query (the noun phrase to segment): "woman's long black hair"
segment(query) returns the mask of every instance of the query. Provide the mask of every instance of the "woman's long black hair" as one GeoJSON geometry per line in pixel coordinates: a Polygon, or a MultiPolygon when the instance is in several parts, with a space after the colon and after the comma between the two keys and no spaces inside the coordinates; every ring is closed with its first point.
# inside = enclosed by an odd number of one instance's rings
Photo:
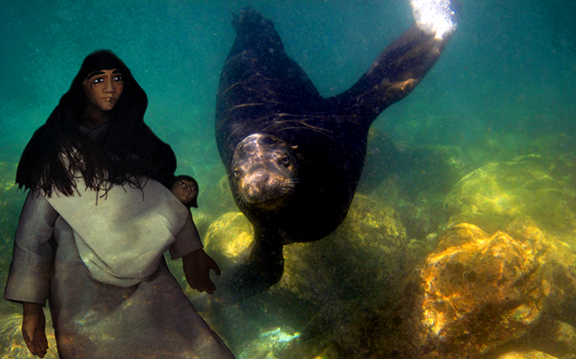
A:
{"type": "Polygon", "coordinates": [[[96,190],[106,190],[112,184],[130,184],[142,189],[144,177],[152,177],[170,188],[173,181],[176,167],[176,158],[170,146],[160,140],[144,122],[143,118],[148,102],[146,94],[133,77],[129,69],[115,54],[107,50],[99,50],[86,57],[68,92],[64,94],[44,125],[37,130],[25,148],[18,166],[16,180],[20,188],[44,191],[49,197],[54,189],[68,196],[73,194],[76,188],[74,177],[78,170],[89,188],[96,190]],[[87,105],[85,92],[82,83],[88,75],[96,70],[119,69],[123,75],[124,87],[122,95],[113,110],[104,130],[95,138],[78,129],[83,122],[83,115],[87,105]]]}

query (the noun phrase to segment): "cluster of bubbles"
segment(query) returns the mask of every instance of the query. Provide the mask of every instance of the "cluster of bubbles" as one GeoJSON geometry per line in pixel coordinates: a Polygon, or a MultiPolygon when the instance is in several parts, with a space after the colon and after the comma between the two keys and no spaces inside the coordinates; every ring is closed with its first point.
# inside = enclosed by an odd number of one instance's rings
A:
{"type": "Polygon", "coordinates": [[[450,0],[410,0],[413,11],[414,18],[418,26],[425,31],[435,34],[436,38],[441,39],[446,35],[448,35],[454,31],[457,25],[456,20],[456,13],[450,0]]]}

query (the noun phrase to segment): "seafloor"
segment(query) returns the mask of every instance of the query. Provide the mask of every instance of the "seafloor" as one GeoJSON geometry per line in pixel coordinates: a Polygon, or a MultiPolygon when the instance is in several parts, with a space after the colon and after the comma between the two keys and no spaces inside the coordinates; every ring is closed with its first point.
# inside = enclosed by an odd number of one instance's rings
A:
{"type": "MultiPolygon", "coordinates": [[[[369,152],[362,181],[346,220],[332,235],[317,242],[285,246],[286,269],[282,280],[266,292],[226,308],[211,308],[210,299],[187,288],[177,261],[170,262],[171,268],[202,315],[229,345],[238,358],[256,359],[417,358],[576,358],[576,138],[561,134],[538,138],[494,134],[467,147],[445,146],[416,146],[406,143],[391,143],[375,128],[370,135],[369,152]]],[[[252,228],[233,202],[224,176],[220,182],[203,184],[203,201],[214,203],[205,210],[192,210],[208,251],[225,271],[247,249],[252,239],[252,228]]],[[[14,187],[15,163],[0,163],[0,268],[9,268],[13,237],[24,195],[14,187]]],[[[20,307],[12,303],[0,301],[0,358],[28,358],[19,330],[21,322],[20,307]]],[[[47,359],[56,357],[53,334],[47,359]]],[[[5,282],[5,270],[0,272],[0,281],[5,282]]]]}

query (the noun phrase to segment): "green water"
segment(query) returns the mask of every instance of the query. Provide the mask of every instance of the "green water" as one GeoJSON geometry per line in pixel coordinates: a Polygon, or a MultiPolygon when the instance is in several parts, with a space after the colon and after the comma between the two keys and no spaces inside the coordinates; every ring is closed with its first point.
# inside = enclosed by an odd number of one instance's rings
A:
{"type": "MultiPolygon", "coordinates": [[[[235,36],[230,15],[249,4],[274,21],[290,56],[302,66],[324,97],[346,91],[369,67],[380,51],[413,23],[409,1],[340,0],[308,1],[164,1],[114,0],[32,1],[4,1],[0,13],[0,163],[0,210],[2,214],[0,221],[0,280],[4,283],[11,257],[12,239],[23,198],[12,185],[15,168],[22,150],[35,129],[44,123],[88,53],[101,48],[111,49],[123,60],[150,98],[145,121],[177,152],[178,172],[196,176],[201,186],[198,215],[205,233],[210,222],[234,208],[220,184],[225,173],[215,146],[213,125],[215,101],[220,71],[235,36]]],[[[556,168],[562,168],[562,194],[558,199],[567,202],[563,208],[576,212],[574,196],[576,163],[570,156],[576,149],[576,29],[572,24],[576,9],[573,1],[465,0],[461,23],[444,54],[416,90],[405,99],[385,111],[373,126],[401,148],[429,148],[432,152],[409,150],[409,159],[396,163],[396,172],[387,177],[373,171],[364,175],[364,194],[393,208],[400,214],[409,238],[418,241],[430,233],[441,233],[451,213],[431,216],[443,211],[443,199],[461,177],[491,162],[509,161],[520,155],[539,154],[555,160],[568,156],[565,162],[554,162],[556,168]],[[453,149],[445,161],[428,154],[447,146],[453,149]],[[438,170],[439,166],[460,159],[464,163],[454,171],[438,170]],[[425,211],[432,224],[423,227],[418,210],[425,211]]],[[[290,321],[292,306],[280,315],[271,315],[262,299],[220,314],[203,313],[238,354],[248,358],[246,344],[252,340],[280,352],[283,341],[269,338],[296,338],[295,333],[308,328],[302,319],[290,321]],[[253,329],[236,334],[234,330],[248,316],[253,329]]],[[[554,227],[544,217],[550,211],[530,212],[531,216],[546,223],[551,232],[574,236],[573,223],[554,227]]],[[[0,343],[11,343],[17,321],[3,318],[0,343]]],[[[1,300],[0,315],[10,319],[21,307],[1,300]]],[[[309,357],[335,358],[357,356],[331,353],[340,349],[319,349],[309,357]]],[[[333,348],[322,343],[339,341],[333,333],[315,341],[318,348],[333,348]]],[[[381,172],[386,163],[369,167],[381,172]]],[[[391,350],[382,357],[394,357],[391,350]]],[[[367,160],[378,162],[378,155],[367,160]]]]}

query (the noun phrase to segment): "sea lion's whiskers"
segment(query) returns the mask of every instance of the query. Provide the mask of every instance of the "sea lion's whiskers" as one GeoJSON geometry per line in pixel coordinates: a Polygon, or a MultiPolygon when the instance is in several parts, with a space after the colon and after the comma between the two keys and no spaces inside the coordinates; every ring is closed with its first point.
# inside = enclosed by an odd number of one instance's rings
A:
{"type": "Polygon", "coordinates": [[[245,192],[241,192],[237,197],[237,201],[240,205],[244,205],[251,202],[248,199],[248,197],[245,192]]]}

